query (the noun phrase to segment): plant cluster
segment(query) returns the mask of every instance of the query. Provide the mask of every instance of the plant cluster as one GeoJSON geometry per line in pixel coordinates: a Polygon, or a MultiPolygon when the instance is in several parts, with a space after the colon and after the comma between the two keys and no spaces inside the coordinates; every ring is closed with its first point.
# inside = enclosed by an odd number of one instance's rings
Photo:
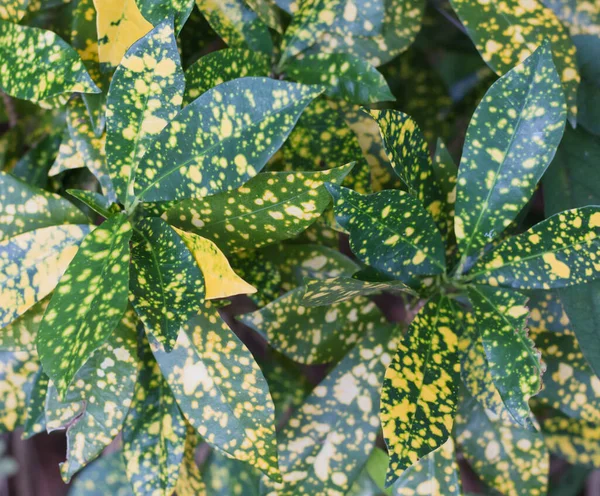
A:
{"type": "Polygon", "coordinates": [[[600,176],[595,170],[599,152],[600,7],[549,0],[453,0],[449,3],[417,0],[7,0],[0,8],[0,254],[0,430],[22,429],[23,437],[66,429],[67,455],[59,470],[66,483],[75,477],[69,494],[335,496],[503,494],[548,495],[551,453],[567,461],[562,494],[577,494],[600,457],[600,176]],[[458,464],[470,466],[480,481],[462,479],[458,464]]]}

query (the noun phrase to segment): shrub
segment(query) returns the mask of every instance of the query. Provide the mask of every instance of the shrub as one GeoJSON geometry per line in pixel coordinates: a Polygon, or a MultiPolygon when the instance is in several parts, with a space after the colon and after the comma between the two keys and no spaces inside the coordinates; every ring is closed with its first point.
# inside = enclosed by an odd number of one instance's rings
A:
{"type": "Polygon", "coordinates": [[[553,2],[431,2],[388,0],[195,0],[76,0],[62,3],[13,1],[0,8],[0,87],[3,92],[0,145],[0,426],[5,432],[20,428],[26,438],[45,431],[66,430],[67,456],[60,469],[73,494],[341,495],[460,494],[473,490],[474,477],[461,478],[459,465],[469,464],[487,492],[511,495],[548,493],[551,452],[573,466],[557,474],[579,491],[590,469],[600,465],[599,295],[600,255],[600,177],[593,168],[600,154],[596,109],[600,19],[598,13],[553,2]]]}

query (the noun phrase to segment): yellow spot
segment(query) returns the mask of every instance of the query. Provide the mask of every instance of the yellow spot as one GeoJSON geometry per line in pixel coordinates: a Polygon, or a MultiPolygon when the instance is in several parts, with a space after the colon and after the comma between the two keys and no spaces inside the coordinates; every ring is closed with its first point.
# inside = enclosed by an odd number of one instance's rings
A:
{"type": "Polygon", "coordinates": [[[167,58],[160,61],[157,65],[155,70],[156,74],[162,77],[167,77],[175,73],[176,69],[176,65],[173,60],[167,58]]]}
{"type": "Polygon", "coordinates": [[[570,268],[566,264],[562,262],[557,259],[554,253],[545,253],[542,258],[550,267],[551,272],[555,275],[562,278],[570,278],[570,268]]]}
{"type": "Polygon", "coordinates": [[[460,240],[465,238],[464,225],[462,218],[456,215],[455,219],[454,226],[456,238],[460,240]]]}
{"type": "Polygon", "coordinates": [[[382,218],[386,218],[389,214],[391,210],[391,206],[389,205],[382,209],[381,216],[382,218]]]}
{"type": "Polygon", "coordinates": [[[384,243],[386,245],[395,245],[400,239],[399,235],[396,234],[387,239],[384,243]]]}
{"type": "Polygon", "coordinates": [[[589,225],[590,228],[595,227],[600,227],[600,212],[596,212],[590,216],[589,225]]]}
{"type": "Polygon", "coordinates": [[[487,149],[487,152],[495,162],[499,163],[503,161],[505,154],[500,150],[496,148],[489,148],[491,149],[487,149]]]}
{"type": "Polygon", "coordinates": [[[530,242],[534,244],[538,244],[540,240],[540,236],[537,234],[531,234],[528,238],[530,242]]]}
{"type": "Polygon", "coordinates": [[[231,136],[233,131],[233,128],[231,120],[226,116],[223,116],[220,129],[221,136],[225,138],[231,136]]]}
{"type": "Polygon", "coordinates": [[[424,261],[426,257],[424,252],[421,250],[419,250],[413,258],[412,261],[413,264],[418,265],[424,261]]]}
{"type": "Polygon", "coordinates": [[[579,75],[575,69],[570,67],[566,67],[568,68],[565,68],[562,74],[562,81],[564,82],[575,81],[579,81],[579,75]]]}
{"type": "Polygon", "coordinates": [[[518,318],[528,313],[528,308],[524,306],[520,305],[516,305],[512,307],[507,311],[508,315],[514,318],[518,318]]]}

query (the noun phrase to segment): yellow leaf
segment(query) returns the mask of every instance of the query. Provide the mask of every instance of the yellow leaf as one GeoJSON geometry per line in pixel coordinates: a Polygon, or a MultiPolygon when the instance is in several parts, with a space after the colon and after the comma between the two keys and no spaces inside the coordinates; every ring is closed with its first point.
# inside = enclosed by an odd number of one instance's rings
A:
{"type": "Polygon", "coordinates": [[[254,287],[246,282],[234,272],[225,256],[213,242],[207,239],[197,235],[183,231],[173,227],[173,228],[180,236],[194,257],[204,276],[206,290],[205,299],[208,300],[227,297],[242,294],[251,294],[257,291],[254,287]]]}
{"type": "Polygon", "coordinates": [[[149,32],[153,27],[141,14],[134,0],[93,0],[97,13],[97,26],[99,43],[98,54],[100,62],[115,67],[120,63],[125,53],[130,46],[149,32]]]}

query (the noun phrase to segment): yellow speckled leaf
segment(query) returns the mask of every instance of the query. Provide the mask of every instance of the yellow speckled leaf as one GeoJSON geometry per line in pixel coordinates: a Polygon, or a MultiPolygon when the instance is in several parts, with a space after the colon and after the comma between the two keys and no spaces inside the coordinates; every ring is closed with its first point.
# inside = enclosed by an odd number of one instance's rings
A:
{"type": "Polygon", "coordinates": [[[20,21],[22,17],[26,14],[27,10],[30,0],[5,0],[0,7],[0,19],[8,21],[16,22],[20,21]]]}
{"type": "Polygon", "coordinates": [[[93,0],[97,12],[98,48],[99,62],[115,68],[120,62],[126,51],[131,45],[150,31],[153,27],[141,14],[134,0],[93,0]]]}
{"type": "Polygon", "coordinates": [[[12,431],[16,428],[23,425],[26,419],[26,406],[27,396],[33,385],[36,374],[40,367],[35,352],[19,351],[12,352],[6,351],[0,351],[0,391],[0,432],[12,431]]]}
{"type": "Polygon", "coordinates": [[[194,257],[204,276],[205,284],[205,299],[209,300],[243,294],[251,294],[256,292],[256,288],[247,283],[234,272],[225,256],[213,242],[203,237],[174,228],[173,229],[179,234],[194,257]]]}
{"type": "Polygon", "coordinates": [[[547,419],[543,422],[542,427],[544,435],[544,440],[549,450],[574,465],[584,465],[594,467],[600,467],[600,428],[597,423],[585,422],[587,421],[570,419],[561,416],[547,419]]]}
{"type": "Polygon", "coordinates": [[[183,462],[179,474],[176,490],[177,496],[212,496],[207,493],[206,485],[203,480],[202,474],[195,460],[195,452],[199,442],[199,438],[196,432],[192,427],[188,425],[183,462]]]}
{"type": "Polygon", "coordinates": [[[0,243],[0,300],[2,304],[0,308],[0,327],[4,327],[50,293],[55,287],[76,253],[78,245],[90,231],[90,226],[84,225],[63,225],[46,227],[24,233],[4,241],[0,243]]]}

